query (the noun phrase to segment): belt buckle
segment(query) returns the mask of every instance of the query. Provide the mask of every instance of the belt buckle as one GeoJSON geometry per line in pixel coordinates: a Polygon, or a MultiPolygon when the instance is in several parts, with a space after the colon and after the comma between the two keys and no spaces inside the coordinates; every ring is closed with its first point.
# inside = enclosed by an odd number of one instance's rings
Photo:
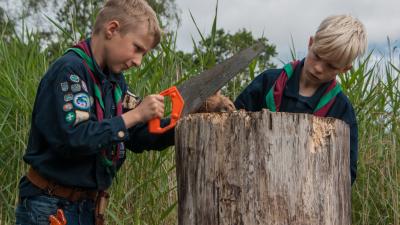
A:
{"type": "Polygon", "coordinates": [[[58,186],[54,183],[49,183],[49,184],[46,189],[47,193],[51,196],[53,196],[56,188],[58,186]]]}

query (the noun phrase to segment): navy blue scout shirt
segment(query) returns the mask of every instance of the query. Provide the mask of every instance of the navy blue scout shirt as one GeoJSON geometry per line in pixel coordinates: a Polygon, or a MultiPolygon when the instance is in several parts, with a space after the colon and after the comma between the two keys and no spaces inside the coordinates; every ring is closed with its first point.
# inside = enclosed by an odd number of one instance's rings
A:
{"type": "MultiPolygon", "coordinates": [[[[43,176],[50,180],[62,185],[99,190],[107,189],[111,184],[114,174],[107,173],[106,168],[101,162],[101,150],[106,148],[108,153],[119,143],[123,142],[127,148],[135,152],[142,152],[147,149],[161,150],[174,143],[174,129],[162,135],[149,134],[147,124],[139,124],[127,130],[121,116],[115,116],[116,106],[113,99],[113,91],[112,82],[118,83],[124,96],[127,92],[127,85],[122,74],[103,73],[96,63],[95,68],[95,74],[101,84],[105,111],[103,121],[99,122],[96,115],[94,100],[94,84],[81,58],[75,53],[70,51],[53,63],[41,81],[37,93],[32,116],[30,136],[24,160],[43,176]]],[[[20,184],[20,196],[22,197],[36,194],[41,192],[28,181],[26,177],[22,177],[20,184]]],[[[124,151],[121,151],[117,163],[116,169],[120,168],[125,159],[124,151]]],[[[168,122],[163,119],[163,123],[168,122]]]]}
{"type": "MultiPolygon", "coordinates": [[[[319,87],[312,97],[306,97],[299,95],[299,82],[301,71],[304,65],[304,58],[299,65],[295,69],[292,77],[287,82],[282,98],[280,111],[283,112],[306,113],[312,114],[325,90],[329,84],[324,84],[319,87]]],[[[267,107],[265,97],[282,71],[282,69],[271,69],[265,71],[254,79],[250,84],[237,98],[234,103],[237,109],[244,109],[248,111],[259,111],[267,107]]],[[[358,131],[356,118],[354,110],[348,98],[341,92],[337,95],[334,103],[328,112],[327,117],[333,117],[345,121],[350,127],[350,161],[351,181],[352,185],[356,177],[358,149],[358,131]]]]}

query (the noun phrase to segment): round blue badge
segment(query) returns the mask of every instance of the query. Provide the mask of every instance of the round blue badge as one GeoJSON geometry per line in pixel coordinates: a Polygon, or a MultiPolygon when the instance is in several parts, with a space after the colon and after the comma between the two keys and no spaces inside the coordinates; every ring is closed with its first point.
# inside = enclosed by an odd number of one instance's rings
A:
{"type": "Polygon", "coordinates": [[[89,96],[85,93],[79,93],[74,95],[73,103],[75,107],[82,110],[86,110],[90,108],[90,100],[89,96]]]}

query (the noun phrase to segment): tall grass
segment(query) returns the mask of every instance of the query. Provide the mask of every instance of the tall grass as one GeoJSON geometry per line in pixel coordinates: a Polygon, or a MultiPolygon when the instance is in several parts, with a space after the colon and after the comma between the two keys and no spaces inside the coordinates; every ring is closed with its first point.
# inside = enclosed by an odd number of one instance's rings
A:
{"type": "MultiPolygon", "coordinates": [[[[399,84],[399,65],[395,65],[390,57],[385,57],[378,61],[372,60],[371,55],[357,62],[351,71],[339,77],[342,87],[354,105],[359,123],[359,152],[358,175],[356,182],[352,189],[352,212],[353,224],[387,224],[400,225],[399,203],[400,183],[399,177],[400,155],[398,151],[400,145],[399,110],[400,105],[399,84]]],[[[30,124],[31,113],[38,82],[54,58],[49,57],[49,52],[41,46],[38,36],[24,32],[23,35],[6,40],[1,37],[0,46],[0,197],[0,224],[14,224],[14,209],[17,202],[17,190],[19,178],[26,172],[27,167],[22,160],[22,156],[25,151],[30,124]]],[[[111,201],[108,210],[108,224],[176,224],[176,206],[177,202],[176,189],[174,150],[172,148],[161,152],[148,152],[141,154],[129,154],[127,159],[112,187],[111,201]]],[[[140,68],[128,71],[126,75],[131,91],[142,96],[152,93],[156,93],[193,75],[213,64],[213,46],[204,46],[209,49],[204,53],[197,52],[197,58],[201,58],[203,63],[196,65],[184,58],[176,49],[174,36],[172,35],[164,39],[157,50],[148,55],[140,68]]],[[[225,90],[227,95],[234,97],[245,87],[246,83],[236,81],[225,90]]],[[[253,62],[249,71],[254,75],[257,62],[253,62]]],[[[59,54],[65,46],[60,44],[59,54]]],[[[214,24],[210,32],[215,32],[214,24]]]]}
{"type": "Polygon", "coordinates": [[[352,212],[354,224],[400,224],[400,175],[399,171],[400,161],[400,128],[399,105],[400,107],[399,78],[400,72],[399,65],[394,65],[391,57],[386,56],[379,61],[371,60],[370,56],[359,62],[354,69],[340,77],[340,80],[345,92],[349,97],[355,108],[357,116],[359,128],[359,152],[358,175],[356,182],[352,189],[352,212]]]}
{"type": "Polygon", "coordinates": [[[26,167],[21,160],[22,154],[26,146],[29,129],[30,116],[36,90],[40,77],[46,69],[48,62],[45,52],[40,51],[39,39],[33,35],[26,35],[19,38],[14,38],[8,42],[3,39],[0,43],[0,81],[1,85],[0,92],[0,180],[1,183],[0,188],[0,223],[11,224],[13,216],[13,210],[17,200],[17,190],[19,177],[26,171],[26,167]]]}

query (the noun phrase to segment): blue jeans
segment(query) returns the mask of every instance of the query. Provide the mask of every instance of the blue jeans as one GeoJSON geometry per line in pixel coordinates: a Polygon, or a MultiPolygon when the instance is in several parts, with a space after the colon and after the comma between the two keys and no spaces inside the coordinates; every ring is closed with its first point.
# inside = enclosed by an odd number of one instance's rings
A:
{"type": "Polygon", "coordinates": [[[60,198],[43,194],[35,196],[24,198],[18,203],[16,210],[16,225],[49,225],[49,215],[55,215],[58,208],[62,208],[64,212],[67,221],[67,225],[94,225],[94,213],[95,205],[93,201],[89,200],[84,200],[77,202],[73,202],[60,198]]]}

